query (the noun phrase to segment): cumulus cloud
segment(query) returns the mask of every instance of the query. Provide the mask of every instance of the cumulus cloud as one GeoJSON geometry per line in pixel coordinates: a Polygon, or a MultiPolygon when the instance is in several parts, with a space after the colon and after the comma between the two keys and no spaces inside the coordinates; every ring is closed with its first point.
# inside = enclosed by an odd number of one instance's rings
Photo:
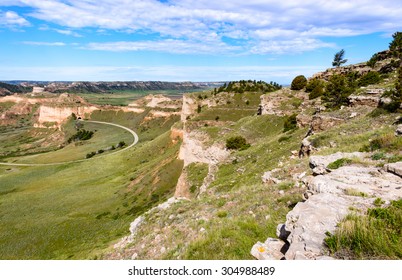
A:
{"type": "MultiPolygon", "coordinates": [[[[174,40],[175,44],[184,44],[189,41],[202,42],[207,41],[207,48],[214,43],[220,49],[233,50],[222,45],[225,38],[232,39],[231,45],[242,47],[245,39],[252,47],[241,52],[266,53],[297,52],[332,46],[332,44],[324,42],[322,36],[327,38],[342,36],[352,36],[376,32],[391,33],[401,28],[402,2],[393,0],[340,0],[336,1],[318,0],[295,1],[291,0],[225,0],[221,1],[199,0],[172,0],[168,1],[146,0],[131,1],[123,0],[17,0],[17,4],[28,6],[31,11],[29,16],[64,27],[60,33],[75,36],[70,29],[81,28],[92,28],[109,31],[139,32],[159,36],[156,40],[157,48],[147,42],[115,42],[125,50],[152,49],[161,50],[166,38],[174,40]],[[310,42],[312,47],[299,45],[303,42],[310,42]],[[262,49],[257,51],[258,46],[262,49]]],[[[101,49],[100,45],[90,45],[91,49],[101,49]]],[[[111,50],[107,44],[103,44],[103,50],[111,50]]],[[[204,52],[203,48],[194,48],[204,52]]]]}
{"type": "Polygon", "coordinates": [[[29,26],[30,26],[30,23],[24,18],[20,16],[16,13],[12,11],[8,11],[4,12],[0,11],[0,27],[12,28],[13,29],[29,26]]]}

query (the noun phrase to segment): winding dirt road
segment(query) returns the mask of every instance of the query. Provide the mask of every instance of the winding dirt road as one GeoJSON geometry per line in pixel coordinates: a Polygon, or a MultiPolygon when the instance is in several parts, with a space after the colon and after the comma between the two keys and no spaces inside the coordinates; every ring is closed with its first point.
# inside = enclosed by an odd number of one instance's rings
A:
{"type": "Polygon", "coordinates": [[[102,157],[109,156],[115,154],[120,153],[132,147],[138,143],[139,139],[137,134],[132,130],[126,127],[116,124],[107,122],[97,121],[91,121],[81,120],[81,122],[89,122],[103,124],[115,126],[124,129],[132,134],[132,135],[134,139],[133,143],[126,147],[120,150],[115,151],[115,152],[104,155],[98,156],[94,158],[84,159],[72,161],[53,163],[45,163],[41,164],[29,163],[14,163],[0,162],[0,165],[13,166],[52,166],[65,164],[82,162],[85,161],[89,160],[98,159],[102,157]]]}

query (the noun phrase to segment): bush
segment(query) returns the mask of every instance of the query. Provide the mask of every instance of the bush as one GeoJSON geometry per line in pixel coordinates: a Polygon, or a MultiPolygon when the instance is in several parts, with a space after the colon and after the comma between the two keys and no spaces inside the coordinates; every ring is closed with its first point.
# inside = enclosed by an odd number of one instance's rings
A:
{"type": "Polygon", "coordinates": [[[297,122],[296,117],[297,115],[295,114],[291,114],[293,115],[289,116],[285,119],[283,132],[289,131],[297,128],[297,122]]]}
{"type": "Polygon", "coordinates": [[[91,138],[93,138],[92,137],[94,133],[93,131],[88,131],[84,129],[81,129],[77,131],[77,133],[72,136],[68,139],[68,143],[71,143],[73,141],[87,140],[91,138]]]}
{"type": "Polygon", "coordinates": [[[354,86],[352,82],[351,84],[348,79],[344,76],[340,75],[333,75],[330,79],[327,85],[326,90],[322,98],[326,107],[331,107],[335,109],[339,108],[343,105],[348,105],[348,98],[354,90],[354,86]]]}
{"type": "Polygon", "coordinates": [[[304,88],[307,84],[307,80],[305,76],[303,75],[299,75],[294,78],[291,84],[291,89],[294,90],[300,90],[304,88]]]}
{"type": "Polygon", "coordinates": [[[377,72],[369,72],[364,75],[358,80],[358,86],[367,86],[371,84],[375,84],[381,81],[381,77],[379,73],[377,72]]]}
{"type": "Polygon", "coordinates": [[[343,158],[339,159],[329,164],[328,164],[327,168],[332,169],[337,169],[341,167],[349,164],[352,163],[352,160],[347,158],[343,158]]]}
{"type": "Polygon", "coordinates": [[[307,82],[306,87],[306,92],[311,92],[318,86],[323,84],[323,81],[319,79],[315,78],[316,79],[311,79],[307,82]]]}
{"type": "Polygon", "coordinates": [[[360,151],[365,152],[371,152],[379,150],[390,151],[388,152],[397,151],[401,149],[402,149],[402,138],[401,140],[398,136],[397,138],[393,133],[389,133],[382,135],[372,140],[368,145],[364,145],[360,150],[360,151]]]}
{"type": "Polygon", "coordinates": [[[97,154],[94,152],[90,152],[92,153],[88,153],[86,156],[87,159],[91,158],[97,154]]]}
{"type": "Polygon", "coordinates": [[[311,100],[319,97],[323,95],[325,91],[325,89],[323,84],[316,86],[309,94],[309,99],[311,100]]]}
{"type": "Polygon", "coordinates": [[[241,136],[237,136],[229,138],[226,141],[226,147],[227,149],[238,150],[243,150],[248,148],[249,146],[250,148],[250,144],[248,144],[245,138],[241,136]]]}
{"type": "Polygon", "coordinates": [[[377,53],[375,54],[371,57],[369,61],[367,61],[367,65],[373,68],[378,60],[378,55],[377,53]]]}

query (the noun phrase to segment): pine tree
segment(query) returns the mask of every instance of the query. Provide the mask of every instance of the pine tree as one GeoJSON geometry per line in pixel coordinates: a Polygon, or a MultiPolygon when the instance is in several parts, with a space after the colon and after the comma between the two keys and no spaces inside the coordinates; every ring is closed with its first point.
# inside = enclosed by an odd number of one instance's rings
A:
{"type": "Polygon", "coordinates": [[[343,48],[342,50],[341,50],[334,55],[334,61],[332,62],[332,66],[334,66],[338,67],[347,62],[347,59],[344,59],[344,56],[345,52],[343,48]]]}

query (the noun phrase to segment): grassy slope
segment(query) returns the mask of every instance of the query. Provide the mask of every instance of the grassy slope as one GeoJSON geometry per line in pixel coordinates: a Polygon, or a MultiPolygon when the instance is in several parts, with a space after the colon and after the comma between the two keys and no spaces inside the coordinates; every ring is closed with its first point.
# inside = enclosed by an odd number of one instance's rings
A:
{"type": "MultiPolygon", "coordinates": [[[[95,159],[75,164],[69,164],[53,167],[0,167],[0,259],[79,259],[96,258],[111,242],[128,233],[128,225],[135,217],[148,209],[172,196],[182,167],[182,162],[176,159],[180,144],[173,145],[170,140],[169,125],[172,119],[149,128],[154,136],[152,141],[143,141],[126,152],[107,156],[98,161],[95,159]]],[[[116,114],[107,121],[123,124],[129,122],[130,114],[116,114]]]]}
{"type": "MultiPolygon", "coordinates": [[[[211,195],[205,194],[200,198],[175,204],[169,210],[146,216],[146,223],[140,228],[132,248],[128,248],[123,255],[129,259],[134,252],[138,253],[138,258],[187,259],[251,259],[249,252],[254,243],[259,240],[263,241],[269,236],[274,236],[277,224],[283,222],[288,211],[301,197],[299,188],[292,188],[290,175],[283,173],[281,178],[285,183],[279,186],[261,184],[261,177],[263,173],[278,166],[278,159],[288,159],[291,149],[297,149],[302,138],[306,131],[302,129],[282,134],[283,126],[283,117],[266,116],[249,116],[241,119],[235,123],[229,122],[218,127],[200,127],[201,131],[214,129],[214,138],[209,142],[220,142],[233,135],[243,135],[252,145],[249,149],[242,151],[234,151],[229,162],[220,165],[216,178],[209,188],[211,195]],[[287,141],[278,142],[279,138],[285,134],[289,137],[287,141]],[[160,243],[166,248],[166,253],[160,254],[160,243]],[[285,195],[279,195],[279,190],[285,190],[285,195]],[[140,248],[138,244],[145,244],[145,249],[140,248]],[[156,244],[155,239],[160,240],[156,244]]],[[[199,175],[205,173],[203,165],[191,165],[187,168],[190,182],[199,185],[201,181],[199,175]]],[[[297,169],[301,164],[306,165],[305,160],[296,160],[292,168],[297,169]]]]}
{"type": "MultiPolygon", "coordinates": [[[[116,146],[120,141],[124,141],[129,146],[134,140],[132,135],[127,131],[121,128],[104,124],[92,123],[84,123],[83,128],[90,131],[94,131],[94,134],[92,138],[88,140],[75,142],[69,144],[63,148],[56,151],[45,153],[15,158],[6,160],[9,162],[24,163],[43,163],[64,162],[85,159],[86,154],[93,151],[95,152],[101,149],[106,149],[112,145],[116,146]]],[[[104,152],[104,155],[114,151],[104,152]]]]}

